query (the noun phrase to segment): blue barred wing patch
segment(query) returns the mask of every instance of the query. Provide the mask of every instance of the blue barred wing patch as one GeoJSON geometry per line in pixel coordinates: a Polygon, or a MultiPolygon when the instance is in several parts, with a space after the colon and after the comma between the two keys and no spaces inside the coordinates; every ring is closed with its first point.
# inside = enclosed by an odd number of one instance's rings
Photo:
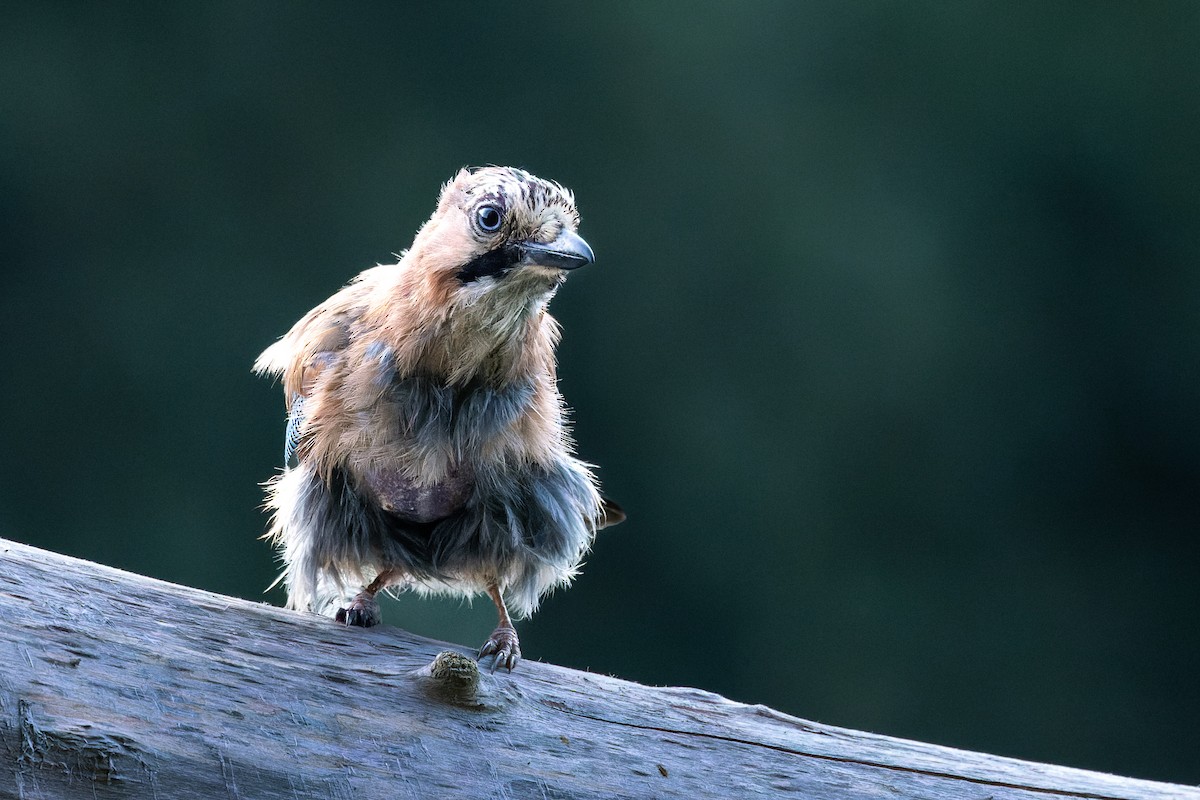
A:
{"type": "Polygon", "coordinates": [[[291,468],[298,466],[297,449],[303,434],[304,412],[303,414],[304,398],[298,394],[293,396],[289,409],[288,417],[285,435],[284,452],[284,463],[291,468]]]}

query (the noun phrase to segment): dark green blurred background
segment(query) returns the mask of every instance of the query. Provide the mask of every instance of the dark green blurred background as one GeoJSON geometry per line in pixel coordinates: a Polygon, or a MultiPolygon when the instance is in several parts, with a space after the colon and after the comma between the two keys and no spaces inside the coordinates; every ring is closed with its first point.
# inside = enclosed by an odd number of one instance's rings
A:
{"type": "MultiPolygon", "coordinates": [[[[652,683],[694,685],[829,723],[1040,760],[1184,782],[1200,782],[1200,635],[1197,630],[1200,502],[1200,13],[1196,4],[768,3],[488,4],[413,10],[385,4],[228,4],[25,6],[0,11],[0,325],[6,352],[0,454],[0,535],[187,584],[258,600],[274,574],[257,487],[279,464],[283,433],[282,390],[248,371],[257,353],[358,270],[393,258],[432,210],[440,184],[464,164],[515,164],[574,188],[599,265],[574,275],[552,306],[563,323],[561,386],[575,412],[580,450],[631,514],[628,524],[603,533],[576,587],[552,597],[522,632],[526,655],[652,683]]],[[[389,623],[475,646],[494,624],[489,605],[409,600],[387,610],[389,623]]]]}

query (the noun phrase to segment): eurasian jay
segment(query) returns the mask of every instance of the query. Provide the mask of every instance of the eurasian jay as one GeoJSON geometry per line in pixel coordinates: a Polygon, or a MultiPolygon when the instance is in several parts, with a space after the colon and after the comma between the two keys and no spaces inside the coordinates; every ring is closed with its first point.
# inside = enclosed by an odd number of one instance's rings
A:
{"type": "Polygon", "coordinates": [[[589,465],[576,458],[556,377],[555,348],[560,328],[546,308],[569,271],[593,262],[593,251],[577,232],[579,217],[571,191],[516,168],[489,167],[462,171],[443,187],[437,208],[396,263],[370,268],[307,314],[256,360],[255,371],[282,376],[287,407],[286,468],[267,484],[267,506],[273,514],[268,536],[279,547],[290,608],[331,610],[355,588],[363,587],[335,617],[348,625],[370,626],[381,620],[376,594],[392,586],[465,596],[486,592],[498,608],[499,624],[479,652],[510,671],[522,654],[510,616],[530,615],[546,592],[572,580],[598,529],[625,518],[619,507],[601,496],[589,465]]]}

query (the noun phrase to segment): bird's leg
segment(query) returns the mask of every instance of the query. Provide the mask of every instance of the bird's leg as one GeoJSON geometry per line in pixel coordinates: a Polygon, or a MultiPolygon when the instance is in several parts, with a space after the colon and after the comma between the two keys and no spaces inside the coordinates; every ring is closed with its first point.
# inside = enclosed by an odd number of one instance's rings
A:
{"type": "Polygon", "coordinates": [[[385,569],[380,572],[372,582],[355,595],[348,607],[339,609],[335,616],[336,621],[348,625],[363,627],[371,627],[380,623],[382,619],[381,609],[375,596],[378,592],[395,583],[404,574],[399,569],[385,569]]]}
{"type": "Polygon", "coordinates": [[[521,658],[518,636],[512,624],[506,607],[498,587],[495,583],[491,583],[486,590],[498,610],[499,622],[497,627],[479,651],[479,658],[494,655],[493,671],[501,665],[511,672],[521,658]]]}

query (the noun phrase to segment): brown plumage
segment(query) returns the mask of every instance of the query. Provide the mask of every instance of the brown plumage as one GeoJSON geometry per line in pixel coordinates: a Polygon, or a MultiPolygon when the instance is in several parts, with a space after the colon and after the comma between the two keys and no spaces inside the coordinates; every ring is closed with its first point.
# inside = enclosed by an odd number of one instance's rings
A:
{"type": "Polygon", "coordinates": [[[511,669],[521,652],[506,606],[520,615],[532,613],[544,592],[571,580],[597,529],[624,518],[619,508],[599,495],[591,469],[575,457],[557,387],[554,349],[560,330],[546,307],[569,270],[592,262],[591,248],[577,234],[579,217],[569,190],[513,168],[493,167],[461,172],[443,188],[436,210],[397,264],[371,268],[306,315],[255,362],[258,372],[282,375],[288,407],[288,454],[295,462],[268,485],[268,505],[274,513],[269,535],[280,546],[290,606],[320,610],[345,597],[347,588],[369,582],[337,616],[349,624],[371,625],[379,620],[376,592],[394,586],[465,595],[486,592],[496,604],[501,622],[480,653],[511,669]]]}

